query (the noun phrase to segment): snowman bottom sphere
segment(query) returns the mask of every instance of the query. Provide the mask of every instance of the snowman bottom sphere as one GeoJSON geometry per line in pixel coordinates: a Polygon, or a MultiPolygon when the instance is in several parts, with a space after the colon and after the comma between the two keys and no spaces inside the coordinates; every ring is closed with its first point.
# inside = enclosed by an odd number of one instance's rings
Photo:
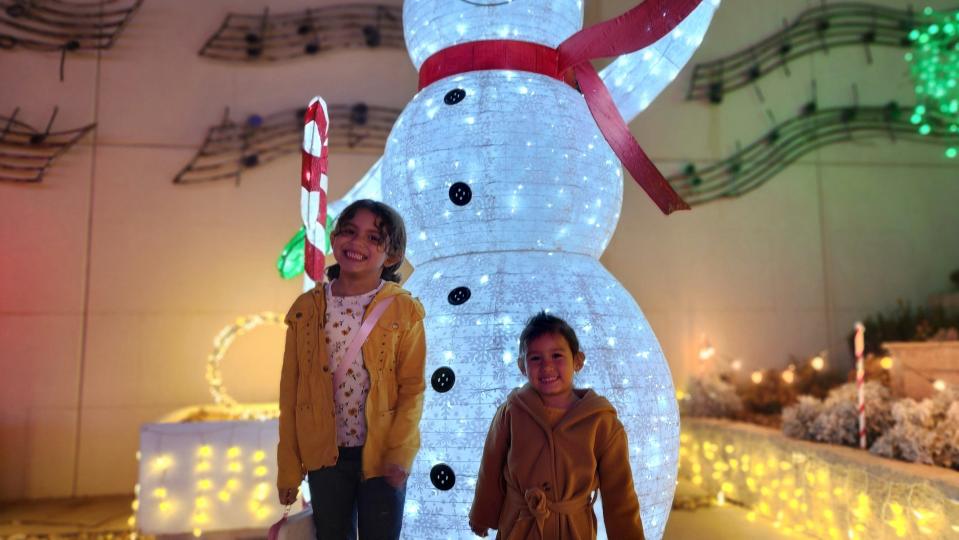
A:
{"type": "MultiPolygon", "coordinates": [[[[472,538],[467,519],[485,438],[494,412],[510,391],[526,382],[517,366],[518,338],[527,318],[542,309],[563,318],[575,329],[587,361],[576,377],[574,386],[593,389],[613,403],[628,434],[632,473],[647,538],[661,539],[672,502],[676,478],[679,442],[679,418],[670,371],[652,329],[632,297],[597,260],[589,256],[557,252],[513,251],[462,255],[420,264],[405,285],[425,305],[427,342],[426,388],[421,426],[421,447],[408,482],[403,537],[421,539],[472,538]]],[[[605,537],[600,516],[600,538],[605,537]]],[[[594,507],[599,516],[601,508],[599,502],[594,507]]]]}

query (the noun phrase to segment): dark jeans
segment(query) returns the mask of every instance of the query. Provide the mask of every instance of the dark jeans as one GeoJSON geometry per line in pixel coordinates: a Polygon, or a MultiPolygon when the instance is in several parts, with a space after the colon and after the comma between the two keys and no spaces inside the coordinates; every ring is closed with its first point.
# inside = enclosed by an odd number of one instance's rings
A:
{"type": "Polygon", "coordinates": [[[361,540],[398,540],[401,529],[405,498],[405,486],[396,490],[382,476],[362,480],[362,447],[340,448],[337,465],[307,472],[317,540],[356,540],[358,527],[361,540]]]}

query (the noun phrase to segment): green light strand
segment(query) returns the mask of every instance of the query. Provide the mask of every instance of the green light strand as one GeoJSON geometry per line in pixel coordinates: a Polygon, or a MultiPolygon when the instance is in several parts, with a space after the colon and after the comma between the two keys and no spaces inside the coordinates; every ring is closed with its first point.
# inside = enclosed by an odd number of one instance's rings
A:
{"type": "MultiPolygon", "coordinates": [[[[904,56],[909,65],[917,99],[917,104],[910,117],[910,121],[921,135],[943,135],[956,133],[956,126],[959,122],[959,40],[957,40],[959,11],[939,12],[927,6],[922,12],[923,20],[919,26],[908,33],[908,39],[913,43],[913,50],[904,56]]],[[[952,146],[945,151],[946,158],[954,159],[958,150],[952,146]]]]}

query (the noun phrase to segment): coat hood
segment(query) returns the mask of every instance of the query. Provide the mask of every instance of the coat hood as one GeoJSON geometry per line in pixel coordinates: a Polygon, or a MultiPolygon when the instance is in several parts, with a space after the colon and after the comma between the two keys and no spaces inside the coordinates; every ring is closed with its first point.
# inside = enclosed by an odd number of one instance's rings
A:
{"type": "Polygon", "coordinates": [[[571,426],[595,415],[610,414],[616,416],[616,410],[608,400],[591,389],[574,389],[573,391],[579,398],[554,428],[550,427],[547,418],[546,408],[539,394],[527,383],[523,387],[513,390],[507,398],[507,402],[524,410],[547,430],[560,429],[564,426],[571,426]]]}

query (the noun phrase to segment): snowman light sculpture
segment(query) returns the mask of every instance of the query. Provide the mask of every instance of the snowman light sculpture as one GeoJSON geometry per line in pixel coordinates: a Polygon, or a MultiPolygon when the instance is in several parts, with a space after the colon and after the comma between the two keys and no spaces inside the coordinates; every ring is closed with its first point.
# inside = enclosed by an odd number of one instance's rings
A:
{"type": "Polygon", "coordinates": [[[473,538],[466,523],[485,435],[494,412],[509,390],[525,382],[517,368],[518,335],[527,317],[543,309],[565,318],[576,330],[588,359],[575,384],[604,394],[617,409],[629,437],[631,466],[647,539],[661,539],[674,493],[679,445],[679,420],[670,372],[654,334],[632,297],[598,261],[614,232],[622,202],[622,162],[665,213],[685,207],[632,138],[625,126],[673,79],[700,43],[719,0],[648,0],[618,18],[582,31],[582,0],[407,0],[404,5],[404,30],[409,53],[420,74],[420,90],[396,120],[383,156],[344,198],[329,205],[333,216],[355,198],[377,198],[395,207],[405,219],[409,237],[407,257],[416,269],[405,285],[425,304],[428,351],[421,448],[408,481],[403,537],[420,539],[473,538]],[[589,64],[591,57],[618,57],[598,75],[589,64]]]}

